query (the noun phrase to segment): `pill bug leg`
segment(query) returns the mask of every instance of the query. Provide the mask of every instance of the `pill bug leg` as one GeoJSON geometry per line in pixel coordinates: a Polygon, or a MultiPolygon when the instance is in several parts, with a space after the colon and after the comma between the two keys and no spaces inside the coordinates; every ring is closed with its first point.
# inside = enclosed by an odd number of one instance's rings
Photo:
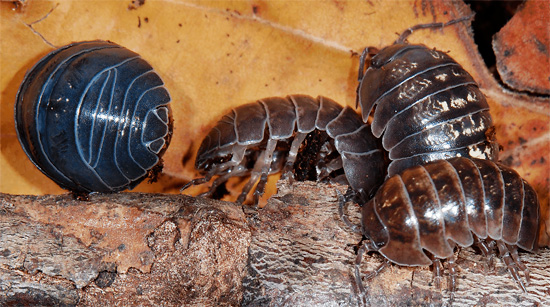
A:
{"type": "Polygon", "coordinates": [[[349,188],[345,195],[342,195],[337,189],[336,191],[339,202],[338,212],[340,218],[353,232],[358,233],[362,233],[360,226],[356,225],[352,223],[344,212],[345,208],[345,206],[351,199],[355,198],[355,194],[353,190],[349,188]]]}
{"type": "Polygon", "coordinates": [[[297,132],[292,142],[285,165],[282,172],[282,178],[287,180],[291,183],[295,180],[294,176],[293,169],[300,147],[308,134],[304,133],[297,132]]]}
{"type": "Polygon", "coordinates": [[[251,173],[249,180],[243,189],[236,202],[241,205],[245,201],[248,194],[259,179],[258,185],[254,192],[254,201],[253,205],[256,206],[258,203],[259,199],[263,194],[265,189],[265,185],[267,181],[267,177],[275,149],[277,144],[277,140],[273,139],[269,139],[267,143],[265,151],[263,151],[257,160],[251,173]]]}
{"type": "Polygon", "coordinates": [[[523,291],[527,293],[526,285],[521,278],[518,269],[524,273],[527,285],[529,282],[529,271],[525,265],[521,261],[517,255],[517,251],[515,247],[511,247],[504,242],[498,239],[497,246],[499,251],[499,255],[504,262],[508,270],[511,274],[513,278],[523,291]],[[516,256],[512,256],[515,252],[516,256]]]}
{"type": "Polygon", "coordinates": [[[495,254],[494,249],[496,245],[495,241],[493,240],[481,240],[475,236],[474,237],[474,246],[476,246],[481,252],[485,259],[486,257],[487,259],[487,264],[490,269],[494,269],[494,256],[495,254]]]}
{"type": "Polygon", "coordinates": [[[433,259],[433,267],[432,271],[433,275],[433,278],[436,289],[441,289],[441,283],[442,267],[441,260],[437,258],[433,259]]]}
{"type": "Polygon", "coordinates": [[[454,293],[456,290],[456,274],[457,276],[456,267],[456,258],[454,254],[451,257],[447,258],[446,262],[448,270],[449,270],[449,285],[448,290],[450,291],[451,299],[452,301],[454,298],[454,293]]]}
{"type": "MultiPolygon", "coordinates": [[[[355,275],[355,280],[359,293],[359,297],[364,304],[368,304],[367,300],[367,292],[363,283],[363,279],[360,273],[360,267],[364,254],[370,252],[379,250],[376,247],[372,246],[370,241],[363,240],[360,246],[357,251],[357,255],[355,261],[354,269],[355,275]]],[[[390,259],[384,258],[382,263],[376,268],[364,277],[365,280],[369,280],[380,274],[382,272],[391,264],[390,259]]]]}
{"type": "Polygon", "coordinates": [[[192,186],[197,185],[199,185],[207,182],[211,179],[206,176],[205,177],[197,178],[194,179],[190,181],[186,184],[180,189],[180,193],[192,186]]]}
{"type": "MultiPolygon", "coordinates": [[[[215,191],[223,184],[229,179],[232,177],[239,176],[246,174],[249,170],[245,167],[243,165],[239,165],[235,167],[231,170],[231,171],[220,176],[213,181],[211,186],[207,192],[198,195],[201,197],[212,197],[215,191]]],[[[198,183],[199,184],[210,181],[206,179],[206,181],[198,183]]],[[[183,187],[182,190],[180,191],[183,191],[183,187]]]]}
{"type": "Polygon", "coordinates": [[[455,253],[449,257],[444,259],[435,258],[431,261],[433,261],[433,268],[432,270],[434,283],[435,287],[439,290],[441,289],[441,281],[445,266],[449,270],[448,277],[448,285],[447,289],[449,292],[451,301],[454,300],[454,293],[456,290],[456,258],[455,253]],[[443,259],[446,262],[442,262],[443,259]]]}
{"type": "MultiPolygon", "coordinates": [[[[340,155],[332,159],[327,163],[325,162],[325,158],[336,151],[335,147],[326,142],[321,149],[321,158],[316,166],[318,175],[317,176],[319,181],[328,179],[333,172],[344,168],[342,157],[340,155]]],[[[349,184],[344,174],[341,176],[336,176],[335,179],[329,180],[332,182],[338,182],[343,184],[350,185],[349,184]]]]}
{"type": "Polygon", "coordinates": [[[510,254],[513,260],[517,265],[518,267],[524,274],[526,285],[530,285],[530,271],[528,267],[523,263],[519,257],[517,250],[517,247],[509,247],[510,251],[510,254]]]}
{"type": "Polygon", "coordinates": [[[242,164],[246,148],[245,146],[234,146],[232,159],[228,161],[217,165],[209,169],[204,177],[196,178],[190,181],[186,184],[180,189],[180,193],[192,186],[202,184],[210,181],[213,176],[226,172],[226,174],[219,177],[214,181],[208,192],[202,193],[201,196],[205,195],[209,195],[213,194],[217,187],[225,182],[236,174],[238,174],[248,171],[242,164]]]}

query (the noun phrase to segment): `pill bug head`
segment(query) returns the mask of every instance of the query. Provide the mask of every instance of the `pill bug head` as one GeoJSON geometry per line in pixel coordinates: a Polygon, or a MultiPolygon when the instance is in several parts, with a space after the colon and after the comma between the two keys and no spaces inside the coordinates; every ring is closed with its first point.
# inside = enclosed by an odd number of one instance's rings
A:
{"type": "MultiPolygon", "coordinates": [[[[209,133],[203,140],[197,152],[195,167],[199,172],[205,174],[210,172],[214,169],[219,167],[232,159],[235,154],[239,155],[242,151],[243,147],[248,147],[244,150],[244,154],[240,164],[248,168],[252,168],[255,161],[262,150],[265,150],[267,136],[261,141],[250,146],[244,145],[240,145],[235,142],[225,140],[222,136],[232,130],[224,130],[222,134],[219,126],[224,126],[224,122],[220,121],[209,133]]],[[[280,142],[273,153],[270,171],[272,173],[279,171],[282,167],[288,155],[288,144],[280,142]]]]}
{"type": "Polygon", "coordinates": [[[232,150],[229,145],[225,148],[220,148],[220,150],[215,150],[212,145],[210,133],[207,137],[204,138],[198,150],[196,159],[195,163],[195,167],[197,170],[207,172],[214,164],[226,162],[231,159],[232,150]]]}
{"type": "Polygon", "coordinates": [[[105,41],[89,41],[74,43],[60,48],[43,57],[26,75],[17,94],[15,106],[15,121],[17,134],[24,151],[37,168],[63,188],[76,193],[103,192],[114,192],[134,187],[162,164],[161,158],[168,146],[172,135],[172,122],[169,94],[163,82],[150,65],[136,53],[114,43],[105,41]]]}
{"type": "MultiPolygon", "coordinates": [[[[197,152],[195,163],[195,168],[202,173],[206,173],[222,164],[231,160],[236,152],[242,147],[237,144],[237,136],[234,125],[235,110],[232,110],[225,114],[209,132],[203,140],[197,152]]],[[[242,108],[242,106],[236,108],[242,108]]]]}

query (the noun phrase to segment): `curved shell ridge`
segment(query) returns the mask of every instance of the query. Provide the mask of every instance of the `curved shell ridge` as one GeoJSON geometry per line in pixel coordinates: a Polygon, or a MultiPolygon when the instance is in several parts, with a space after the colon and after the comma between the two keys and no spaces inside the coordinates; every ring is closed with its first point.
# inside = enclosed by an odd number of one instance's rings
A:
{"type": "Polygon", "coordinates": [[[196,163],[196,167],[199,168],[200,164],[204,161],[210,158],[212,154],[217,152],[219,148],[230,147],[237,143],[236,125],[235,121],[236,113],[233,108],[230,112],[226,113],[218,123],[210,130],[208,134],[203,140],[197,152],[196,163]],[[230,132],[224,135],[226,136],[225,141],[222,141],[222,132],[220,131],[230,132]],[[231,129],[218,128],[222,126],[226,126],[231,129]]]}
{"type": "Polygon", "coordinates": [[[486,132],[492,125],[492,120],[490,114],[487,110],[480,110],[473,113],[428,127],[424,130],[411,134],[402,140],[392,148],[389,155],[391,159],[402,158],[421,153],[442,151],[443,150],[450,150],[456,148],[460,148],[486,140],[486,132]]]}
{"type": "Polygon", "coordinates": [[[328,135],[333,139],[340,135],[352,133],[358,130],[364,125],[358,114],[354,110],[348,106],[345,106],[339,114],[339,115],[327,124],[326,129],[328,135]]]}
{"type": "Polygon", "coordinates": [[[451,150],[445,150],[423,153],[419,153],[406,157],[394,159],[390,162],[388,169],[388,175],[391,176],[401,172],[410,167],[417,165],[428,163],[433,161],[440,160],[448,159],[456,157],[471,157],[472,146],[483,145],[493,145],[491,144],[487,144],[487,141],[482,141],[478,143],[457,148],[451,148],[451,150]]]}
{"type": "Polygon", "coordinates": [[[357,129],[348,133],[337,135],[334,139],[334,144],[336,148],[339,153],[351,153],[355,154],[362,153],[366,153],[374,150],[378,150],[382,151],[379,139],[375,138],[372,134],[370,130],[368,125],[363,125],[357,129]]]}
{"type": "Polygon", "coordinates": [[[260,100],[266,110],[267,122],[270,138],[278,140],[290,138],[293,134],[295,129],[297,116],[296,115],[294,103],[290,99],[275,97],[271,97],[271,98],[260,100]]]}
{"type": "Polygon", "coordinates": [[[315,125],[317,118],[318,111],[320,107],[320,103],[321,95],[315,99],[310,96],[302,95],[289,95],[287,98],[294,104],[296,117],[296,128],[297,132],[304,133],[310,133],[315,129],[315,125]]]}
{"type": "MultiPolygon", "coordinates": [[[[132,114],[127,117],[127,129],[121,130],[117,133],[117,138],[122,137],[129,142],[129,153],[133,160],[145,170],[150,168],[158,162],[159,158],[156,152],[149,146],[154,142],[165,139],[169,132],[169,124],[160,118],[157,113],[158,108],[164,106],[168,106],[171,99],[168,92],[159,77],[151,71],[150,76],[155,76],[149,82],[142,82],[148,87],[147,89],[141,88],[135,104],[129,104],[134,106],[132,114]],[[129,131],[125,138],[120,131],[129,131]],[[136,118],[140,118],[141,122],[136,122],[136,118]]],[[[124,113],[127,109],[125,101],[119,116],[121,120],[125,120],[124,113]]],[[[164,145],[163,143],[159,151],[164,145]]]]}
{"type": "Polygon", "coordinates": [[[435,124],[450,120],[481,109],[488,111],[489,107],[484,99],[477,104],[477,100],[471,100],[459,106],[455,104],[454,96],[461,96],[459,95],[453,95],[453,91],[459,91],[465,88],[470,96],[470,90],[466,89],[474,84],[477,90],[475,83],[462,83],[452,87],[432,93],[416,101],[412,104],[394,115],[389,119],[382,139],[385,150],[390,150],[394,147],[407,136],[419,132],[428,124],[435,124]]]}
{"type": "Polygon", "coordinates": [[[387,229],[383,224],[378,215],[375,211],[375,208],[378,206],[376,197],[374,197],[361,207],[361,229],[364,235],[374,243],[374,246],[382,246],[388,243],[389,238],[388,234],[387,229]]]}
{"type": "Polygon", "coordinates": [[[522,218],[519,234],[517,245],[522,248],[528,251],[536,251],[538,248],[539,224],[540,214],[540,204],[535,190],[523,179],[524,191],[524,205],[522,213],[521,212],[522,218]]]}
{"type": "Polygon", "coordinates": [[[484,187],[480,172],[471,159],[457,158],[453,159],[449,159],[449,163],[451,163],[455,169],[460,179],[460,183],[465,201],[465,210],[467,214],[469,227],[470,229],[478,238],[483,239],[487,238],[487,218],[485,212],[484,187]]]}
{"type": "Polygon", "coordinates": [[[472,159],[480,174],[483,185],[484,195],[485,196],[484,203],[487,226],[487,232],[489,237],[495,240],[502,240],[503,220],[503,209],[505,205],[504,200],[504,180],[501,171],[494,162],[484,159],[472,159]]]}
{"type": "MultiPolygon", "coordinates": [[[[432,85],[433,81],[427,80],[429,79],[416,80],[416,78],[422,75],[447,66],[458,66],[458,63],[446,63],[438,65],[432,66],[414,73],[396,84],[385,92],[383,93],[375,100],[373,105],[377,105],[382,110],[376,110],[374,114],[374,118],[372,124],[373,133],[378,137],[383,133],[387,126],[389,119],[387,115],[388,111],[384,112],[380,111],[389,108],[392,113],[394,112],[393,104],[395,100],[390,98],[394,92],[395,93],[400,96],[405,92],[401,91],[397,91],[404,86],[406,88],[402,90],[412,90],[414,93],[408,93],[409,98],[404,100],[403,98],[395,97],[399,100],[407,101],[411,99],[418,100],[424,97],[417,97],[419,93],[425,90],[429,92],[423,94],[425,96],[435,89],[432,85]],[[411,85],[407,85],[407,82],[415,82],[411,85]]],[[[409,105],[409,103],[405,103],[405,107],[409,105]]]]}
{"type": "Polygon", "coordinates": [[[523,180],[516,171],[508,167],[502,165],[496,164],[500,170],[504,181],[504,206],[502,223],[504,225],[502,233],[502,238],[504,242],[514,245],[517,244],[518,239],[521,226],[521,222],[524,203],[524,191],[523,180]]]}
{"type": "MultiPolygon", "coordinates": [[[[432,262],[423,251],[421,245],[418,220],[414,214],[409,196],[406,190],[405,185],[401,176],[394,176],[386,181],[381,189],[389,189],[388,187],[394,181],[398,181],[397,192],[401,193],[400,197],[393,197],[393,201],[402,201],[397,203],[388,202],[388,197],[384,197],[380,195],[384,202],[377,205],[375,211],[379,219],[388,230],[389,237],[388,242],[378,250],[383,256],[400,265],[415,266],[423,266],[431,264],[432,262]]],[[[378,192],[375,197],[379,197],[378,192]]],[[[387,193],[392,193],[392,190],[387,193]]]]}
{"type": "Polygon", "coordinates": [[[463,247],[469,246],[473,244],[474,240],[468,224],[468,217],[465,210],[465,202],[464,195],[458,174],[453,165],[446,160],[440,160],[436,163],[430,163],[423,166],[429,174],[438,196],[445,227],[445,237],[450,240],[463,247]]]}
{"type": "MultiPolygon", "coordinates": [[[[115,57],[111,60],[120,60],[112,65],[104,66],[108,63],[101,63],[96,67],[97,71],[93,72],[91,79],[86,83],[79,100],[77,104],[77,109],[75,113],[75,119],[74,134],[77,147],[83,148],[83,152],[88,152],[88,160],[94,168],[98,165],[101,154],[101,151],[94,151],[95,148],[102,148],[93,145],[105,140],[106,130],[113,125],[118,126],[118,123],[111,123],[111,121],[120,119],[120,115],[124,110],[123,106],[117,106],[121,103],[124,103],[123,99],[119,100],[115,98],[115,88],[120,87],[119,80],[119,75],[118,68],[140,57],[132,52],[126,52],[120,55],[123,58],[115,57]],[[100,112],[101,116],[105,118],[103,120],[104,127],[99,126],[98,133],[95,133],[95,124],[99,110],[99,108],[95,108],[95,112],[91,119],[93,122],[91,129],[90,142],[81,142],[82,139],[79,133],[80,123],[89,121],[88,113],[82,111],[83,105],[90,104],[93,109],[93,104],[99,101],[92,99],[89,101],[85,100],[86,96],[90,91],[90,89],[106,72],[110,76],[113,71],[112,78],[107,78],[105,84],[110,81],[111,90],[108,98],[109,104],[108,112],[106,116],[100,112]],[[83,145],[87,143],[90,145],[86,150],[83,145]],[[129,54],[133,54],[128,58],[123,57],[129,54]],[[120,109],[118,113],[115,110],[120,109]],[[113,102],[115,105],[113,109],[113,102]]],[[[79,89],[78,82],[74,85],[69,83],[69,88],[79,89]]],[[[152,69],[146,62],[142,61],[148,70],[152,69]]],[[[135,79],[128,80],[133,83],[135,79]]],[[[82,130],[86,131],[86,126],[82,130]]],[[[102,86],[101,94],[104,88],[102,86]]],[[[124,97],[126,96],[127,92],[125,92],[124,97]]],[[[118,131],[117,127],[114,131],[118,131]]],[[[101,95],[99,99],[103,98],[101,95]]]]}
{"type": "Polygon", "coordinates": [[[103,74],[94,82],[90,82],[90,88],[93,87],[98,86],[99,90],[90,91],[86,90],[82,95],[78,104],[79,105],[75,114],[75,128],[74,126],[76,144],[80,151],[84,161],[88,164],[95,164],[98,157],[94,153],[93,140],[98,137],[95,135],[97,114],[98,114],[105,89],[111,88],[106,92],[111,92],[114,84],[112,77],[112,71],[108,71],[107,74],[103,74]],[[84,100],[96,101],[95,106],[91,103],[85,104],[84,100]],[[88,99],[85,98],[89,93],[92,97],[88,99]],[[88,116],[83,116],[82,113],[88,114],[88,116]]]}
{"type": "MultiPolygon", "coordinates": [[[[453,254],[453,249],[449,244],[446,237],[444,221],[438,194],[433,181],[429,173],[424,166],[421,165],[401,174],[409,196],[410,203],[419,225],[418,229],[422,248],[428,251],[438,258],[447,258],[453,254]]],[[[434,162],[438,164],[441,162],[434,162]]]]}
{"type": "Polygon", "coordinates": [[[342,106],[332,100],[322,96],[319,96],[319,107],[316,118],[315,125],[316,129],[323,131],[325,131],[328,124],[342,112],[342,106]]]}
{"type": "Polygon", "coordinates": [[[246,146],[260,143],[264,138],[264,133],[267,126],[267,116],[265,107],[259,100],[257,102],[241,106],[234,109],[235,113],[235,123],[237,139],[237,143],[240,145],[246,146]]]}

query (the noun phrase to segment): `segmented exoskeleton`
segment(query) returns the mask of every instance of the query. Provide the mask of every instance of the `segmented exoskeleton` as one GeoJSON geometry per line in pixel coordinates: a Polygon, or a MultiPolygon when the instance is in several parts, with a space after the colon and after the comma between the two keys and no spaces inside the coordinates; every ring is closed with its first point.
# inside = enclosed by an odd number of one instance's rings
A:
{"type": "MultiPolygon", "coordinates": [[[[456,288],[454,260],[454,247],[465,247],[477,245],[486,256],[493,255],[495,246],[498,251],[498,256],[503,260],[514,279],[525,292],[525,282],[520,277],[519,271],[523,272],[526,282],[529,283],[529,270],[521,261],[517,252],[518,247],[527,251],[537,251],[540,206],[536,193],[533,188],[512,169],[501,164],[486,160],[457,157],[446,160],[435,161],[421,166],[415,166],[389,178],[380,188],[372,199],[361,208],[361,232],[365,238],[359,250],[356,261],[356,279],[360,289],[364,291],[359,273],[359,267],[364,251],[376,251],[385,257],[386,261],[374,272],[378,272],[391,262],[406,266],[427,266],[433,264],[436,283],[439,287],[440,269],[440,260],[446,260],[450,274],[450,287],[452,292],[456,288]]],[[[344,198],[340,197],[340,212],[343,212],[344,198]]],[[[349,220],[342,216],[348,224],[349,220]]]]}
{"type": "Polygon", "coordinates": [[[212,177],[218,175],[206,195],[210,195],[230,178],[236,176],[251,176],[237,200],[241,204],[257,182],[254,194],[254,203],[263,193],[268,174],[282,171],[284,177],[293,178],[297,159],[304,146],[309,155],[306,159],[313,161],[317,174],[317,179],[349,184],[359,197],[366,199],[374,193],[384,179],[386,166],[384,152],[379,142],[372,134],[369,127],[362,122],[360,116],[350,107],[344,108],[332,100],[321,96],[314,98],[303,95],[292,95],[285,98],[273,97],[267,98],[235,108],[223,117],[204,139],[198,151],[195,165],[205,176],[191,181],[184,188],[209,181],[212,177]],[[315,148],[308,148],[314,142],[302,143],[312,136],[319,145],[315,148]]]}
{"type": "Polygon", "coordinates": [[[61,187],[69,190],[76,195],[85,195],[92,192],[115,192],[133,188],[147,177],[154,178],[162,167],[162,157],[171,140],[173,122],[170,107],[170,96],[161,78],[150,65],[138,54],[113,42],[97,40],[72,43],[51,52],[35,64],[26,75],[17,94],[15,106],[15,120],[17,135],[24,151],[36,167],[61,187]]]}
{"type": "Polygon", "coordinates": [[[442,27],[471,18],[467,17],[454,20],[448,23],[421,24],[411,28],[403,33],[393,44],[378,51],[373,48],[366,48],[361,56],[359,72],[359,83],[357,101],[361,107],[363,119],[366,123],[373,108],[372,132],[377,137],[382,137],[384,148],[388,151],[391,162],[388,171],[388,177],[412,166],[457,156],[487,159],[497,161],[499,147],[494,136],[493,123],[485,97],[470,74],[446,53],[420,45],[405,44],[405,40],[415,29],[442,27]],[[375,54],[368,62],[368,56],[375,54]],[[365,65],[369,66],[364,72],[365,65]]]}

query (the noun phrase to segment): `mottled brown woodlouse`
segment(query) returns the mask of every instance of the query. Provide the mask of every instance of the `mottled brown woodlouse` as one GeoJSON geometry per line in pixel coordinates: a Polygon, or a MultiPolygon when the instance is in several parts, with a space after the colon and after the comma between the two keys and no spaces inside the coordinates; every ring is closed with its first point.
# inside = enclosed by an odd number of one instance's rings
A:
{"type": "Polygon", "coordinates": [[[309,156],[302,159],[313,163],[317,179],[348,184],[359,198],[367,199],[374,194],[383,181],[386,167],[384,152],[378,139],[373,136],[369,127],[363,123],[359,115],[350,107],[343,107],[329,98],[320,96],[316,98],[304,95],[290,95],[285,98],[275,97],[266,98],[234,108],[222,118],[203,140],[197,154],[195,167],[203,173],[204,177],[194,179],[184,186],[182,190],[194,185],[205,183],[217,176],[206,195],[210,197],[216,189],[230,178],[236,176],[251,176],[236,201],[241,204],[258,181],[254,194],[254,204],[258,202],[259,197],[263,194],[268,175],[282,171],[284,177],[293,179],[296,171],[295,165],[301,152],[308,152],[309,156]],[[312,143],[320,144],[313,147],[312,143]]]}
{"type": "MultiPolygon", "coordinates": [[[[525,292],[529,279],[529,270],[521,261],[517,252],[518,247],[527,251],[536,251],[537,247],[540,207],[536,193],[533,188],[512,169],[501,164],[486,160],[458,157],[445,160],[436,161],[420,166],[415,166],[389,178],[380,188],[372,199],[361,208],[361,232],[365,239],[359,249],[356,261],[356,279],[360,289],[364,292],[359,272],[359,267],[364,252],[376,251],[385,257],[385,261],[375,272],[379,272],[391,262],[405,266],[425,266],[432,265],[436,284],[439,288],[440,268],[441,260],[446,260],[450,274],[450,290],[454,291],[456,287],[455,256],[455,247],[466,247],[476,245],[487,256],[495,254],[494,248],[498,249],[498,256],[503,260],[514,279],[525,292]],[[526,283],[521,279],[519,270],[523,272],[526,283]]],[[[344,198],[340,196],[340,212],[343,212],[344,198]]],[[[347,217],[341,216],[348,222],[347,217]]]]}
{"type": "Polygon", "coordinates": [[[371,127],[374,135],[382,138],[384,148],[388,151],[391,162],[388,171],[388,177],[412,166],[436,160],[458,156],[479,158],[497,161],[499,147],[495,138],[492,120],[485,97],[472,77],[466,70],[446,53],[420,45],[409,44],[404,41],[416,29],[443,27],[472,18],[468,16],[445,23],[420,24],[407,30],[391,45],[384,48],[379,51],[371,47],[365,49],[361,56],[359,72],[359,85],[357,91],[357,102],[361,107],[363,119],[366,123],[372,111],[373,118],[371,127]]]}

